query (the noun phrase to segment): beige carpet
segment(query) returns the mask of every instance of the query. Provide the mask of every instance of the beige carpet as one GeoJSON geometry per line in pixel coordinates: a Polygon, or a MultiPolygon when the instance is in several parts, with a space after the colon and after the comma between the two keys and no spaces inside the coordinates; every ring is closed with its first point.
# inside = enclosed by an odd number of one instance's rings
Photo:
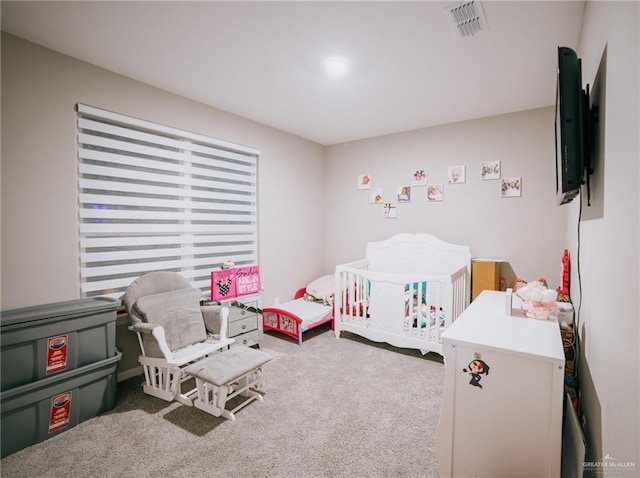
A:
{"type": "Polygon", "coordinates": [[[235,422],[214,417],[194,408],[149,397],[141,392],[141,376],[119,383],[116,408],[43,442],[2,459],[0,471],[3,478],[24,477],[274,477],[310,478],[323,477],[438,477],[438,470],[434,452],[434,443],[442,397],[444,372],[441,357],[369,342],[348,333],[338,340],[326,325],[307,334],[301,347],[293,340],[280,335],[265,334],[261,349],[273,355],[275,359],[264,366],[266,395],[263,402],[254,402],[237,413],[235,422]]]}

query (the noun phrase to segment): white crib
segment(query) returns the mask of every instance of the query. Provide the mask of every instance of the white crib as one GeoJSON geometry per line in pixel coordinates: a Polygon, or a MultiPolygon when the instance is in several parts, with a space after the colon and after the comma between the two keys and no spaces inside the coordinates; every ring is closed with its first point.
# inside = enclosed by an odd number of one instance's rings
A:
{"type": "Polygon", "coordinates": [[[442,333],[469,305],[470,264],[471,256],[469,247],[447,243],[428,234],[399,234],[384,241],[367,243],[365,259],[337,266],[335,273],[335,302],[334,306],[335,334],[339,338],[342,331],[347,331],[377,342],[385,342],[397,347],[419,349],[422,353],[433,352],[443,355],[442,333]]]}

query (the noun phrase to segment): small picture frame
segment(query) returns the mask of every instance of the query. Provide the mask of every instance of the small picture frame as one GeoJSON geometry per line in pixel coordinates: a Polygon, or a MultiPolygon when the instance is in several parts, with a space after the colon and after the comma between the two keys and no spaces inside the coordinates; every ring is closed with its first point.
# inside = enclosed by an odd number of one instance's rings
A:
{"type": "Polygon", "coordinates": [[[417,169],[412,172],[411,181],[411,185],[414,186],[426,186],[427,182],[427,175],[425,170],[423,169],[417,169]]]}
{"type": "Polygon", "coordinates": [[[507,178],[501,178],[501,197],[505,198],[516,197],[521,197],[522,191],[522,181],[521,177],[511,177],[507,178]]]}
{"type": "Polygon", "coordinates": [[[491,180],[500,179],[501,171],[500,161],[482,161],[481,170],[481,174],[482,180],[491,180]]]}
{"type": "Polygon", "coordinates": [[[448,184],[461,184],[466,182],[466,169],[465,165],[456,165],[448,167],[448,184]]]}
{"type": "Polygon", "coordinates": [[[366,174],[364,174],[358,176],[358,189],[361,190],[370,189],[371,187],[371,179],[370,175],[366,174]]]}
{"type": "Polygon", "coordinates": [[[428,201],[443,201],[443,184],[428,184],[427,187],[427,197],[428,201]]]}
{"type": "Polygon", "coordinates": [[[383,203],[384,199],[383,190],[383,188],[372,188],[370,191],[370,202],[373,204],[378,204],[383,203]]]}
{"type": "Polygon", "coordinates": [[[410,202],[411,200],[411,187],[409,186],[402,186],[397,188],[397,201],[398,203],[403,202],[410,202]]]}
{"type": "Polygon", "coordinates": [[[397,207],[397,203],[385,202],[383,206],[383,217],[386,218],[395,218],[397,217],[396,213],[397,207]]]}

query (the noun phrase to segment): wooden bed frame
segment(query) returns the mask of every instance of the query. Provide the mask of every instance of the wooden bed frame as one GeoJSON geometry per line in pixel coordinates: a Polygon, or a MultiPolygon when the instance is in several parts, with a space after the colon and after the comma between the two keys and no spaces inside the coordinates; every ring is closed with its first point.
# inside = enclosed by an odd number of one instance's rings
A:
{"type": "MultiPolygon", "coordinates": [[[[333,312],[326,316],[314,322],[310,323],[303,318],[290,311],[284,309],[287,303],[264,307],[262,312],[263,322],[263,330],[270,330],[285,334],[297,340],[299,345],[302,346],[302,336],[304,332],[311,330],[325,323],[331,322],[331,329],[334,330],[334,322],[333,312]]],[[[293,300],[303,300],[307,288],[301,288],[296,293],[293,300]]],[[[323,306],[317,303],[318,307],[323,307],[323,306]]],[[[311,301],[310,305],[315,304],[311,301]]]]}

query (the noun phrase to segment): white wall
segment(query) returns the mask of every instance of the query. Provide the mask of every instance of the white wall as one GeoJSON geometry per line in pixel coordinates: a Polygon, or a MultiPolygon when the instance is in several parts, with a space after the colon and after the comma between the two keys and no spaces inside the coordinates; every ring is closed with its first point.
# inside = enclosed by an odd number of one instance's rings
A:
{"type": "MultiPolygon", "coordinates": [[[[640,2],[587,2],[578,52],[582,60],[583,83],[593,87],[597,76],[601,86],[600,95],[599,155],[593,179],[598,187],[593,194],[594,211],[583,205],[579,239],[575,228],[569,227],[568,233],[573,261],[571,294],[575,303],[582,297],[579,329],[582,340],[582,358],[580,369],[583,410],[585,415],[588,461],[602,462],[606,454],[621,462],[630,462],[636,465],[630,470],[615,468],[605,471],[605,476],[640,476],[640,304],[639,300],[640,260],[640,197],[638,193],[640,154],[639,136],[640,126],[640,2]],[[577,265],[579,259],[582,292],[579,287],[577,265]]],[[[575,201],[567,211],[567,224],[578,224],[579,202],[575,201]]]]}
{"type": "Polygon", "coordinates": [[[324,208],[324,150],[320,145],[157,89],[3,33],[2,38],[2,255],[2,310],[79,298],[78,245],[77,166],[74,105],[79,102],[257,148],[263,152],[259,160],[259,181],[260,246],[265,301],[271,303],[271,296],[289,297],[300,287],[323,272],[324,223],[308,212],[324,208]]]}
{"type": "Polygon", "coordinates": [[[367,241],[384,239],[400,232],[429,233],[449,242],[470,245],[473,257],[501,257],[509,262],[515,275],[531,281],[545,276],[553,288],[559,284],[561,256],[566,247],[564,213],[555,203],[554,107],[547,107],[528,111],[424,129],[332,146],[327,149],[327,201],[324,213],[327,224],[327,267],[362,258],[367,241]],[[411,170],[426,168],[429,182],[444,183],[444,202],[426,202],[426,187],[412,188],[412,202],[398,204],[396,220],[382,218],[382,205],[369,203],[369,193],[356,188],[358,174],[371,174],[374,187],[383,187],[385,196],[395,194],[396,188],[410,183],[411,170]],[[500,181],[481,179],[481,161],[496,160],[501,161],[502,177],[522,177],[522,196],[517,198],[500,198],[500,181]],[[447,166],[466,165],[466,184],[447,185],[447,166]]]}

